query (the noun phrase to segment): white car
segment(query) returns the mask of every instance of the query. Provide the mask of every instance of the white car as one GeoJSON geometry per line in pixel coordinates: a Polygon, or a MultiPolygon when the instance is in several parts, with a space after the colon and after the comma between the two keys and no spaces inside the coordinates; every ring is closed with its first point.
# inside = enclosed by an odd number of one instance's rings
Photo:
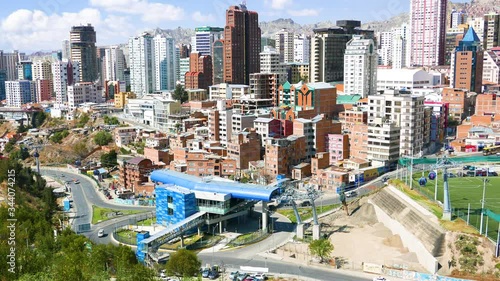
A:
{"type": "Polygon", "coordinates": [[[263,281],[266,280],[266,275],[263,273],[258,273],[253,276],[255,280],[259,281],[263,281]]]}
{"type": "Polygon", "coordinates": [[[99,238],[104,236],[104,229],[100,229],[98,232],[98,236],[99,238]]]}

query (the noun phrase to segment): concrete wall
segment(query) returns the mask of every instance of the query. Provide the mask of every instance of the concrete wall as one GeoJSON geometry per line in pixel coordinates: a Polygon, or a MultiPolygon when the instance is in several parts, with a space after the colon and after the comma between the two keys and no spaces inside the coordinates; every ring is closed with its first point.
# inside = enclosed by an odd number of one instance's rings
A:
{"type": "Polygon", "coordinates": [[[395,234],[398,234],[405,246],[411,251],[416,253],[419,263],[427,270],[431,273],[437,272],[439,263],[436,257],[441,256],[441,251],[444,245],[445,233],[440,226],[434,223],[425,216],[422,215],[412,206],[389,189],[384,189],[368,201],[373,204],[378,220],[381,222],[395,234]]]}

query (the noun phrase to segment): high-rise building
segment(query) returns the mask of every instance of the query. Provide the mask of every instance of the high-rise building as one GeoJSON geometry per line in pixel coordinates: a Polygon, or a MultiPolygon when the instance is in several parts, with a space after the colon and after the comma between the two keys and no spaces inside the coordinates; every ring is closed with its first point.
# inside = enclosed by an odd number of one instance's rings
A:
{"type": "Polygon", "coordinates": [[[286,63],[293,62],[294,60],[294,33],[292,32],[287,31],[286,29],[281,30],[275,34],[276,49],[279,53],[280,55],[280,62],[282,63],[286,63]]]}
{"type": "Polygon", "coordinates": [[[490,13],[492,14],[486,14],[484,17],[484,31],[483,40],[484,48],[485,50],[489,50],[495,47],[500,46],[500,14],[494,13],[490,13]]]}
{"type": "Polygon", "coordinates": [[[359,94],[363,97],[367,97],[369,95],[376,94],[377,86],[377,66],[378,56],[372,39],[365,39],[361,36],[355,35],[347,44],[347,46],[344,57],[344,92],[347,94],[359,94]]]}
{"type": "Polygon", "coordinates": [[[130,38],[128,47],[129,51],[130,81],[131,91],[139,97],[141,97],[154,91],[154,52],[153,37],[148,33],[143,33],[142,35],[130,38]]]}
{"type": "Polygon", "coordinates": [[[120,47],[116,46],[112,46],[105,49],[105,54],[103,59],[104,77],[104,81],[125,81],[124,73],[125,69],[125,59],[123,51],[120,47]]]}
{"type": "Polygon", "coordinates": [[[192,42],[192,46],[196,47],[191,51],[200,53],[202,56],[213,55],[213,45],[216,41],[221,39],[224,32],[224,28],[204,26],[205,27],[201,27],[195,28],[194,42],[192,42]]]}
{"type": "Polygon", "coordinates": [[[179,61],[179,69],[180,77],[179,81],[181,85],[185,85],[185,79],[186,73],[190,71],[190,58],[188,57],[186,58],[180,58],[179,61]]]}
{"type": "Polygon", "coordinates": [[[218,41],[214,42],[213,49],[213,55],[212,59],[213,63],[213,80],[212,85],[223,83],[224,79],[224,73],[223,69],[224,65],[224,44],[223,40],[216,40],[218,41]]]}
{"type": "Polygon", "coordinates": [[[378,55],[378,64],[380,65],[387,66],[391,66],[392,64],[392,52],[393,36],[393,32],[391,31],[385,31],[387,32],[382,32],[378,33],[377,37],[378,47],[377,51],[378,55]]]}
{"type": "Polygon", "coordinates": [[[410,38],[410,28],[406,22],[400,26],[392,29],[393,40],[392,45],[392,58],[391,60],[392,64],[392,68],[399,69],[404,68],[409,66],[410,62],[410,46],[409,42],[410,38]]]}
{"type": "Polygon", "coordinates": [[[36,82],[35,83],[36,91],[36,101],[38,102],[47,101],[51,100],[52,90],[52,80],[45,80],[37,79],[32,81],[36,82]]]}
{"type": "Polygon", "coordinates": [[[267,37],[261,37],[261,47],[260,52],[262,52],[263,51],[265,46],[269,46],[274,48],[276,47],[276,43],[275,39],[274,39],[267,37]]]}
{"type": "Polygon", "coordinates": [[[71,52],[70,41],[65,39],[65,40],[62,41],[62,60],[69,60],[71,57],[71,52]]]}
{"type": "Polygon", "coordinates": [[[374,39],[374,32],[370,30],[364,30],[360,29],[361,23],[360,21],[342,20],[337,22],[337,27],[333,28],[314,29],[314,35],[311,39],[311,48],[310,71],[310,82],[326,82],[343,81],[344,77],[344,54],[347,42],[352,39],[352,35],[363,35],[367,39],[374,39]]]}
{"type": "Polygon", "coordinates": [[[451,61],[452,55],[455,51],[455,50],[458,45],[458,44],[462,39],[469,28],[469,24],[462,24],[457,27],[453,28],[448,28],[447,33],[446,31],[445,48],[445,65],[451,65],[451,61]]]}
{"type": "Polygon", "coordinates": [[[459,44],[452,56],[451,71],[450,80],[451,84],[451,88],[455,88],[464,89],[478,93],[480,93],[482,88],[483,60],[483,49],[479,38],[472,27],[469,29],[459,44]]]}
{"type": "Polygon", "coordinates": [[[26,59],[24,53],[19,53],[16,49],[15,51],[11,53],[6,53],[2,51],[4,50],[0,50],[0,70],[4,70],[6,74],[7,78],[7,81],[12,81],[17,79],[18,78],[17,69],[17,63],[26,59]]]}
{"type": "Polygon", "coordinates": [[[5,83],[7,80],[7,76],[5,70],[1,69],[0,70],[0,100],[5,100],[6,98],[6,94],[5,83]]]}
{"type": "Polygon", "coordinates": [[[18,74],[17,80],[33,80],[33,76],[32,61],[28,60],[24,60],[26,61],[19,61],[17,64],[17,76],[18,74]]]}
{"type": "Polygon", "coordinates": [[[99,72],[97,58],[96,37],[96,33],[92,25],[89,24],[85,26],[72,26],[70,33],[70,38],[71,60],[74,62],[79,62],[80,70],[80,82],[92,82],[97,81],[99,72]]]}
{"type": "Polygon", "coordinates": [[[189,63],[190,65],[189,73],[188,71],[185,75],[185,89],[204,89],[208,90],[209,86],[211,86],[213,80],[212,73],[212,59],[210,55],[201,55],[201,53],[195,52],[191,52],[189,63]]]}
{"type": "Polygon", "coordinates": [[[36,89],[34,81],[24,80],[20,80],[16,81],[5,81],[7,106],[10,107],[16,107],[20,108],[24,104],[35,101],[36,97],[36,89]]]}
{"type": "Polygon", "coordinates": [[[275,49],[271,47],[266,46],[263,52],[260,53],[260,67],[261,73],[275,73],[280,75],[280,79],[279,84],[283,83],[287,80],[287,76],[286,65],[280,62],[280,53],[275,49]]]}
{"type": "Polygon", "coordinates": [[[464,11],[458,11],[454,9],[453,9],[450,15],[450,23],[449,27],[451,28],[455,28],[462,24],[466,23],[467,21],[467,13],[464,11]]]}
{"type": "Polygon", "coordinates": [[[69,108],[74,109],[81,104],[89,102],[96,103],[103,103],[102,92],[99,88],[95,83],[86,82],[84,83],[76,83],[72,86],[68,86],[67,93],[68,91],[68,104],[69,108]]]}
{"type": "Polygon", "coordinates": [[[310,58],[310,50],[311,46],[310,41],[310,37],[309,37],[304,34],[300,35],[295,35],[294,38],[294,48],[293,46],[294,54],[294,62],[309,64],[310,58]]]}
{"type": "Polygon", "coordinates": [[[467,24],[474,29],[479,38],[480,38],[481,42],[483,42],[483,40],[485,32],[485,22],[484,17],[473,17],[468,19],[467,24]]]}
{"type": "Polygon", "coordinates": [[[260,72],[259,55],[261,47],[261,31],[258,24],[258,13],[254,11],[249,11],[244,3],[237,6],[231,6],[226,12],[226,24],[224,32],[224,82],[236,84],[248,84],[250,74],[260,72]]]}
{"type": "Polygon", "coordinates": [[[67,103],[67,87],[72,85],[80,80],[80,71],[79,62],[63,61],[55,62],[52,65],[53,88],[55,93],[56,99],[56,104],[63,104],[67,103]]]}
{"type": "Polygon", "coordinates": [[[368,126],[368,159],[380,159],[381,154],[385,155],[382,159],[388,161],[396,160],[401,155],[421,155],[424,148],[423,134],[424,136],[424,96],[415,96],[411,92],[395,90],[387,90],[382,94],[369,96],[368,126]]]}
{"type": "Polygon", "coordinates": [[[446,18],[447,0],[435,0],[431,1],[425,0],[411,0],[410,9],[411,39],[411,60],[410,64],[413,66],[435,66],[444,64],[445,35],[446,31],[446,18]]]}
{"type": "Polygon", "coordinates": [[[40,61],[35,61],[32,66],[33,81],[38,79],[43,80],[52,80],[52,77],[51,62],[47,60],[38,60],[40,61]]]}
{"type": "Polygon", "coordinates": [[[189,45],[183,44],[179,44],[178,49],[179,47],[179,58],[188,58],[190,54],[191,50],[191,45],[187,44],[189,45]]]}
{"type": "Polygon", "coordinates": [[[175,87],[177,79],[178,59],[177,61],[178,56],[175,44],[175,40],[171,37],[158,34],[153,38],[154,60],[154,77],[155,89],[156,91],[165,90],[173,90],[175,87]]]}

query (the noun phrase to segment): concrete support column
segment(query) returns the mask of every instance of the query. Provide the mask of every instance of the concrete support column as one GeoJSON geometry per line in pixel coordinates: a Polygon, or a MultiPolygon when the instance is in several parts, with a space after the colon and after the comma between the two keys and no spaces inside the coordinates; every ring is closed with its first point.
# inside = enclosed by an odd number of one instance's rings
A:
{"type": "Polygon", "coordinates": [[[313,240],[319,240],[321,235],[321,225],[317,224],[319,225],[313,225],[313,240]]]}
{"type": "Polygon", "coordinates": [[[222,234],[223,232],[223,223],[225,222],[222,221],[220,222],[219,223],[219,233],[222,234]]]}
{"type": "Polygon", "coordinates": [[[199,236],[201,235],[201,229],[199,225],[197,228],[198,237],[199,236]]]}
{"type": "Polygon", "coordinates": [[[180,238],[181,244],[181,248],[184,247],[184,242],[183,235],[181,235],[180,238]]]}
{"type": "Polygon", "coordinates": [[[297,224],[296,233],[297,239],[304,239],[305,225],[301,223],[302,224],[297,224]]]}
{"type": "Polygon", "coordinates": [[[267,206],[267,202],[262,201],[262,231],[265,233],[269,232],[268,231],[268,215],[267,206]]]}

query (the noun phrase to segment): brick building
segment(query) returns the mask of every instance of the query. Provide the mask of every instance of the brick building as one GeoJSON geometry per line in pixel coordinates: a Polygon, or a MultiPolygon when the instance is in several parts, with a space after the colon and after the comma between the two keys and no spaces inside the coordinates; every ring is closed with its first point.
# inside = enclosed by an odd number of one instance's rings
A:
{"type": "Polygon", "coordinates": [[[341,122],[342,126],[342,131],[345,132],[349,132],[353,129],[354,125],[361,124],[367,124],[367,111],[363,111],[359,108],[355,107],[351,110],[347,110],[340,112],[339,113],[339,121],[341,122]]]}
{"type": "Polygon", "coordinates": [[[460,122],[466,117],[472,115],[475,111],[474,107],[475,105],[475,93],[471,93],[467,90],[450,88],[444,88],[442,94],[442,104],[449,104],[449,115],[455,120],[460,122]]]}
{"type": "Polygon", "coordinates": [[[329,134],[325,136],[326,142],[327,151],[329,152],[330,156],[330,165],[335,165],[339,161],[349,158],[349,150],[350,152],[349,143],[349,136],[346,134],[329,134]]]}
{"type": "Polygon", "coordinates": [[[294,135],[302,135],[306,137],[306,155],[307,159],[311,159],[313,157],[319,152],[323,152],[327,151],[326,139],[324,138],[329,134],[341,134],[341,124],[337,122],[332,124],[332,120],[326,119],[324,116],[320,115],[310,119],[298,118],[294,120],[293,125],[293,129],[294,135]]]}
{"type": "Polygon", "coordinates": [[[362,159],[367,159],[368,136],[368,124],[355,124],[352,128],[349,134],[349,156],[362,159]]]}
{"type": "Polygon", "coordinates": [[[237,174],[236,161],[235,159],[224,158],[220,156],[209,154],[205,152],[191,152],[187,154],[186,162],[187,166],[186,174],[202,177],[212,176],[225,177],[234,176],[237,174]]]}
{"type": "Polygon", "coordinates": [[[304,136],[291,135],[283,139],[276,139],[271,141],[271,144],[266,145],[265,162],[265,169],[268,175],[276,177],[279,174],[290,176],[294,166],[298,165],[306,159],[306,137],[304,136]]]}
{"type": "Polygon", "coordinates": [[[136,192],[136,188],[143,183],[148,181],[149,174],[154,170],[158,168],[158,166],[154,165],[152,161],[148,159],[141,157],[136,157],[129,160],[124,161],[119,167],[119,183],[121,188],[136,192]]]}
{"type": "Polygon", "coordinates": [[[185,89],[203,89],[207,90],[212,84],[212,77],[213,73],[212,68],[212,59],[210,55],[204,56],[197,52],[192,52],[190,55],[190,70],[185,75],[185,89]]]}
{"type": "Polygon", "coordinates": [[[475,114],[476,115],[480,116],[485,115],[495,115],[495,114],[500,112],[500,99],[498,99],[498,95],[494,94],[479,94],[476,99],[475,114]]]}
{"type": "Polygon", "coordinates": [[[260,136],[256,133],[255,129],[252,129],[248,132],[242,132],[237,134],[233,136],[231,140],[227,146],[227,157],[236,160],[236,169],[241,170],[248,169],[248,163],[251,161],[256,161],[261,160],[260,155],[261,145],[261,141],[260,136]]]}

